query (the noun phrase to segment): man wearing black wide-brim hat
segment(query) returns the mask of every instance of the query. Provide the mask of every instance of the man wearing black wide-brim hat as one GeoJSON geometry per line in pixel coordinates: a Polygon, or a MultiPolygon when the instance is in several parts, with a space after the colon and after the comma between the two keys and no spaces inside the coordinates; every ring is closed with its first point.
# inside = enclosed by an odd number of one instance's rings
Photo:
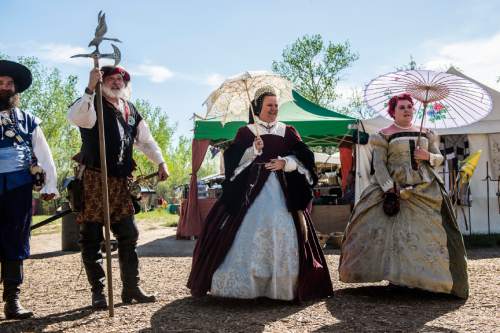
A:
{"type": "Polygon", "coordinates": [[[45,200],[53,199],[58,193],[56,185],[57,180],[55,167],[50,150],[40,126],[40,120],[31,114],[18,108],[19,100],[19,94],[28,89],[32,81],[32,75],[28,68],[18,63],[0,59],[0,249],[1,275],[4,287],[3,291],[4,311],[7,319],[19,319],[31,317],[34,313],[23,308],[19,300],[20,289],[23,279],[23,261],[29,257],[30,251],[29,242],[32,213],[32,190],[35,185],[41,185],[41,197],[45,200]],[[45,184],[36,184],[31,170],[35,164],[42,168],[45,172],[45,184]]]}

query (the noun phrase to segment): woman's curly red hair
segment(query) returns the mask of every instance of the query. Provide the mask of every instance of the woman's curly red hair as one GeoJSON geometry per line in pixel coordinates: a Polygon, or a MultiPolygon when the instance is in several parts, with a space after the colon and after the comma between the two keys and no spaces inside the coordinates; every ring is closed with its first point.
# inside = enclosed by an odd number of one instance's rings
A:
{"type": "Polygon", "coordinates": [[[398,101],[402,100],[406,100],[410,102],[413,106],[414,104],[413,100],[410,94],[406,93],[402,93],[402,94],[392,96],[388,103],[388,111],[389,115],[393,118],[395,117],[395,111],[398,101]]]}

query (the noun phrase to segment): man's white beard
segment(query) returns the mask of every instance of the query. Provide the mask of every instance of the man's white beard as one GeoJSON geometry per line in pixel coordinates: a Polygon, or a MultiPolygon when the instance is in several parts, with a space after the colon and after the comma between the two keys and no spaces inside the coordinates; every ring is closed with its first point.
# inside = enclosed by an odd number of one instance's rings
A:
{"type": "Polygon", "coordinates": [[[102,89],[103,95],[109,98],[113,98],[122,99],[127,101],[130,99],[131,95],[131,87],[130,82],[128,85],[123,88],[119,90],[114,90],[104,85],[102,85],[102,89]]]}

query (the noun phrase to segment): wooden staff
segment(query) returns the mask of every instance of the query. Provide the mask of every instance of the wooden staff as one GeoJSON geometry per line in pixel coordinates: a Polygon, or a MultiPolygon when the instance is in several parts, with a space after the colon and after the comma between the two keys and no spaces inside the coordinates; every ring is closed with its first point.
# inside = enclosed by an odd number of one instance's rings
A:
{"type": "MultiPolygon", "coordinates": [[[[109,198],[107,176],[106,147],[103,113],[102,92],[102,82],[99,81],[96,86],[96,107],[99,137],[100,164],[101,176],[102,202],[105,233],[106,263],[107,269],[106,269],[108,293],[108,308],[110,317],[114,317],[114,304],[113,295],[112,272],[112,263],[110,239],[110,223],[109,198]]],[[[94,59],[94,67],[99,69],[99,63],[97,55],[94,59]]]]}

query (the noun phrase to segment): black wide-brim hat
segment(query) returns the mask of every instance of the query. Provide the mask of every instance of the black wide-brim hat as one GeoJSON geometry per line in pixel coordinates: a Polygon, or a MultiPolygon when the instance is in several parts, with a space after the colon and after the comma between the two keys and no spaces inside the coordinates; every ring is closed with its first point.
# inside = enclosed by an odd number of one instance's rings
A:
{"type": "Polygon", "coordinates": [[[32,82],[32,75],[30,70],[25,66],[16,62],[11,61],[7,60],[0,60],[0,76],[6,76],[11,77],[14,81],[16,88],[16,93],[20,93],[24,91],[29,88],[32,82]]]}

